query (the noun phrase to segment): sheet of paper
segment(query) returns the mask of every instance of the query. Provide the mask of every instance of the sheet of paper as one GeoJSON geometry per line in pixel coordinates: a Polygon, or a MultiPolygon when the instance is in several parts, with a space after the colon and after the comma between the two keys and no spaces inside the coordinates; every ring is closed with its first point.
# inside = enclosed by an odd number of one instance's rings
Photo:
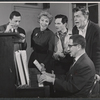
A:
{"type": "Polygon", "coordinates": [[[36,66],[41,73],[41,71],[42,67],[37,60],[33,60],[35,61],[33,62],[36,66]]]}
{"type": "Polygon", "coordinates": [[[23,66],[25,73],[26,80],[28,85],[29,85],[29,75],[28,66],[27,57],[26,50],[20,50],[20,52],[19,50],[20,54],[23,66]]]}
{"type": "Polygon", "coordinates": [[[20,56],[20,54],[17,50],[15,53],[15,56],[17,64],[19,74],[21,83],[21,85],[25,85],[26,84],[25,79],[23,68],[20,56]]]}

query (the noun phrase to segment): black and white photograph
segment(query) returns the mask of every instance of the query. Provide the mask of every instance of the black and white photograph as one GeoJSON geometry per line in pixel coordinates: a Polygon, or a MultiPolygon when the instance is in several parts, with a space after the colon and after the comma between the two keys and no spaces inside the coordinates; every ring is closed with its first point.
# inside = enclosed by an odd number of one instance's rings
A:
{"type": "Polygon", "coordinates": [[[0,98],[7,98],[7,100],[11,98],[18,98],[22,100],[25,98],[26,99],[47,99],[51,98],[56,100],[62,98],[61,100],[72,100],[76,100],[80,98],[81,100],[85,99],[89,99],[93,98],[98,99],[100,98],[100,2],[59,2],[61,1],[53,2],[38,2],[0,2],[0,98]]]}

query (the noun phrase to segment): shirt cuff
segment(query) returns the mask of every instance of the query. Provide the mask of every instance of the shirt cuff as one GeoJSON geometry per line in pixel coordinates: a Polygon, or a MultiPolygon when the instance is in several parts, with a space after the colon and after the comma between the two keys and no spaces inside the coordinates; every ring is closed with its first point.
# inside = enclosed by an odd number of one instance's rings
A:
{"type": "Polygon", "coordinates": [[[53,79],[52,77],[52,80],[53,86],[55,81],[55,76],[53,79]]]}

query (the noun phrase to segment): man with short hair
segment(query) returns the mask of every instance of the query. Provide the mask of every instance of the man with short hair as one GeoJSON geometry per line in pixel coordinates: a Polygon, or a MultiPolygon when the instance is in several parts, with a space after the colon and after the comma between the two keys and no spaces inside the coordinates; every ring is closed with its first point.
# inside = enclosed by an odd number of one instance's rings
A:
{"type": "MultiPolygon", "coordinates": [[[[19,26],[21,19],[21,15],[18,11],[14,11],[10,14],[9,18],[9,22],[7,24],[0,26],[0,32],[3,33],[10,33],[8,32],[12,33],[16,33],[21,35],[22,39],[20,39],[18,44],[16,44],[16,40],[14,40],[15,42],[15,50],[25,50],[27,47],[26,39],[25,38],[25,34],[26,36],[24,29],[23,29],[20,27],[19,26]]],[[[15,39],[15,38],[14,37],[14,39],[15,39]]]]}
{"type": "Polygon", "coordinates": [[[89,12],[87,8],[85,7],[80,6],[82,7],[77,7],[73,9],[74,14],[74,18],[75,26],[73,28],[73,35],[75,34],[79,34],[83,36],[86,40],[86,42],[87,44],[85,49],[87,54],[93,62],[95,66],[96,72],[99,76],[100,74],[100,27],[96,24],[93,22],[89,20],[89,12]]]}
{"type": "Polygon", "coordinates": [[[68,71],[70,67],[73,62],[73,58],[71,57],[70,56],[67,50],[68,46],[69,36],[70,37],[72,33],[68,30],[67,26],[68,22],[68,19],[66,15],[59,14],[55,16],[55,27],[57,31],[55,34],[55,48],[53,56],[54,58],[54,67],[53,67],[55,75],[56,74],[63,74],[67,72],[68,72],[68,71]],[[67,46],[65,46],[66,44],[67,46]],[[68,67],[65,67],[66,66],[68,67]]]}
{"type": "MultiPolygon", "coordinates": [[[[14,64],[13,50],[11,49],[10,51],[10,46],[11,48],[12,44],[10,45],[9,45],[4,42],[3,45],[4,43],[5,48],[9,49],[8,50],[8,54],[7,52],[6,54],[4,50],[5,56],[5,58],[3,58],[5,62],[4,64],[1,64],[0,69],[0,98],[8,98],[8,97],[10,98],[15,97],[16,91],[16,84],[17,80],[16,76],[16,72],[14,64]],[[6,60],[4,59],[8,59],[8,61],[6,60]],[[9,60],[10,59],[12,60],[9,60]],[[10,61],[12,62],[9,62],[10,61]]],[[[14,37],[12,37],[12,40],[15,42],[17,42],[17,43],[13,43],[16,45],[14,45],[15,49],[14,47],[15,52],[17,50],[23,50],[23,49],[25,50],[27,46],[25,36],[25,32],[21,27],[20,29],[19,24],[21,20],[21,14],[19,12],[15,11],[13,11],[10,15],[9,19],[9,23],[8,23],[4,25],[0,26],[0,34],[4,34],[4,33],[8,34],[10,33],[14,34],[15,33],[21,35],[22,38],[19,40],[16,38],[14,37]],[[15,40],[17,39],[18,41],[18,42],[15,40]]],[[[5,37],[4,39],[6,39],[5,37]]],[[[9,44],[9,41],[8,42],[9,44]]]]}
{"type": "Polygon", "coordinates": [[[37,80],[41,83],[46,82],[44,81],[50,82],[54,84],[54,88],[56,92],[56,97],[69,97],[74,98],[72,97],[79,98],[85,98],[89,96],[91,88],[93,94],[97,94],[98,92],[98,85],[93,86],[95,73],[95,68],[93,63],[86,53],[85,52],[86,41],[85,40],[83,36],[79,35],[74,35],[70,37],[68,45],[69,49],[69,51],[70,55],[74,57],[75,59],[75,61],[72,66],[71,66],[69,71],[67,75],[62,75],[58,77],[57,75],[51,74],[46,73],[46,72],[41,75],[39,80],[37,80]],[[95,88],[92,88],[93,87],[95,88]]]}

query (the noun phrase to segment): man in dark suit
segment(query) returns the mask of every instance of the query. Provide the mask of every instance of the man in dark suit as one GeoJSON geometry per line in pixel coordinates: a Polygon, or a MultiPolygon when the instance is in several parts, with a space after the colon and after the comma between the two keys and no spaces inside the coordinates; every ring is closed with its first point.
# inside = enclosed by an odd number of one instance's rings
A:
{"type": "MultiPolygon", "coordinates": [[[[11,59],[14,59],[13,54],[12,48],[11,50],[9,49],[13,47],[12,46],[12,44],[9,45],[2,41],[3,45],[4,43],[4,48],[8,50],[7,54],[6,51],[6,50],[0,53],[0,57],[1,57],[3,60],[4,58],[5,63],[0,62],[1,63],[0,70],[0,98],[3,97],[8,98],[8,97],[12,98],[10,97],[15,97],[16,88],[15,85],[17,83],[16,80],[17,82],[16,76],[16,72],[13,60],[11,59]],[[3,58],[2,57],[3,56],[1,55],[4,54],[3,58]],[[8,58],[8,62],[7,60],[8,58]],[[5,59],[4,57],[5,56],[5,59]]],[[[19,40],[17,41],[20,43],[15,43],[14,48],[15,46],[15,51],[17,50],[21,50],[26,49],[27,43],[26,45],[25,32],[21,27],[20,29],[19,25],[21,18],[21,14],[19,12],[15,11],[13,11],[10,15],[9,19],[9,23],[8,23],[4,25],[0,26],[0,34],[8,33],[12,33],[13,35],[13,33],[20,34],[22,38],[19,40]]],[[[15,42],[17,42],[16,39],[16,38],[11,39],[15,42]]],[[[5,39],[7,40],[6,37],[5,39]]],[[[0,47],[2,48],[2,46],[0,47]]],[[[9,44],[9,41],[8,42],[9,44]]],[[[3,50],[1,49],[0,49],[1,50],[3,50]]]]}
{"type": "Polygon", "coordinates": [[[87,44],[85,49],[87,54],[93,62],[95,66],[96,72],[99,76],[100,74],[100,27],[96,24],[93,22],[89,20],[89,12],[87,8],[85,7],[77,7],[73,9],[74,14],[74,18],[75,26],[74,26],[72,31],[73,35],[75,34],[79,34],[83,36],[86,40],[86,42],[87,44]]]}
{"type": "MultiPolygon", "coordinates": [[[[68,73],[66,74],[68,75],[62,75],[58,77],[56,76],[58,75],[54,75],[46,73],[46,72],[41,75],[38,81],[41,83],[45,81],[50,82],[52,82],[54,84],[54,88],[57,94],[56,97],[74,97],[81,98],[88,97],[90,91],[93,86],[95,73],[95,68],[93,63],[90,58],[89,58],[85,52],[86,41],[85,40],[83,37],[84,36],[78,35],[73,35],[75,36],[71,36],[69,40],[69,45],[68,43],[70,55],[74,57],[75,59],[75,61],[71,67],[68,73]]],[[[98,87],[97,83],[93,89],[92,93],[97,95],[98,91],[97,85],[98,87]]]]}
{"type": "Polygon", "coordinates": [[[20,34],[22,38],[20,39],[18,43],[16,43],[16,39],[14,37],[15,46],[15,50],[25,50],[27,47],[26,39],[25,38],[25,34],[26,36],[24,29],[23,29],[20,27],[19,26],[21,19],[21,15],[18,11],[14,11],[10,14],[9,18],[9,22],[7,24],[0,26],[0,33],[15,33],[20,34]]]}

